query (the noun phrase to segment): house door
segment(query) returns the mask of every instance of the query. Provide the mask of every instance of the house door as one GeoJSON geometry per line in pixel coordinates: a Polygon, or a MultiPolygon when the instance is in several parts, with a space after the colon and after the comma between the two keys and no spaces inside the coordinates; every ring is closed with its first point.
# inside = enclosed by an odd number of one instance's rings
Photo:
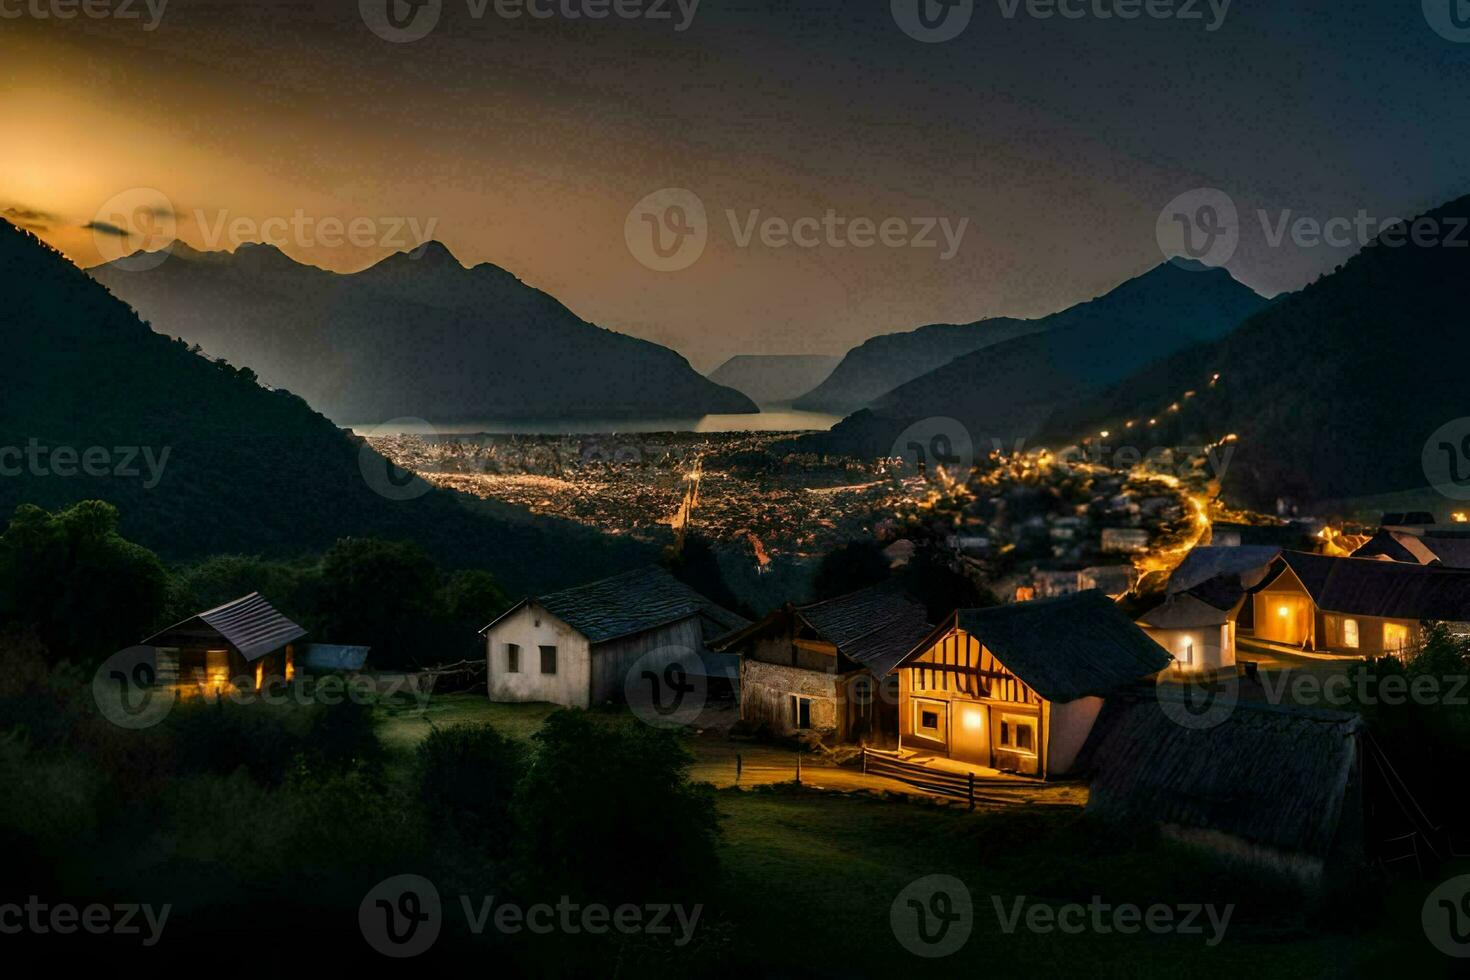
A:
{"type": "Polygon", "coordinates": [[[988,767],[992,765],[987,706],[982,704],[964,701],[956,701],[952,703],[953,713],[953,725],[950,756],[957,760],[988,767]]]}

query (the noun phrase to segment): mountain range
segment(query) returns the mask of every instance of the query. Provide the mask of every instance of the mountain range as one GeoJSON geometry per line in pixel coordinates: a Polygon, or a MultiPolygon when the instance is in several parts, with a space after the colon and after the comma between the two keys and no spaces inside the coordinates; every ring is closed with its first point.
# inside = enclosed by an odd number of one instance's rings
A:
{"type": "Polygon", "coordinates": [[[1057,409],[1099,390],[1156,361],[1203,341],[1219,339],[1269,302],[1224,271],[1184,261],[1167,262],[1097,298],[1036,321],[1022,321],[1039,329],[968,352],[874,399],[869,407],[850,415],[829,432],[799,439],[802,450],[867,456],[889,454],[898,436],[913,425],[932,419],[952,419],[964,427],[978,453],[1032,439],[1057,409]]]}
{"type": "MultiPolygon", "coordinates": [[[[321,552],[345,536],[416,540],[447,567],[486,567],[512,592],[556,587],[649,560],[645,548],[561,521],[420,484],[402,495],[383,458],[290,392],[261,387],[250,370],[204,358],[182,342],[154,332],[106,289],[32,234],[0,220],[0,281],[6,285],[0,330],[7,356],[0,364],[0,512],[6,518],[21,502],[56,509],[87,499],[103,499],[120,508],[122,534],[171,560],[188,560],[225,552],[286,557],[321,552]]],[[[260,253],[263,262],[284,268],[284,257],[260,253]]]]}
{"type": "Polygon", "coordinates": [[[850,350],[827,376],[792,401],[792,408],[844,415],[868,406],[877,399],[908,381],[921,376],[964,354],[1017,337],[1047,329],[1046,320],[1026,320],[1002,317],[982,320],[968,324],[932,324],[909,331],[876,336],[850,350]]]}
{"type": "Polygon", "coordinates": [[[233,252],[202,252],[176,241],[165,260],[139,262],[135,255],[90,269],[89,273],[160,331],[198,345],[209,355],[252,368],[266,384],[296,393],[343,425],[373,423],[408,417],[436,423],[523,419],[681,417],[758,411],[749,397],[700,376],[681,355],[657,344],[607,330],[582,320],[555,299],[489,262],[466,269],[443,244],[433,242],[393,255],[362,271],[343,275],[296,262],[271,244],[242,245],[233,252]]]}
{"type": "MultiPolygon", "coordinates": [[[[1233,434],[1239,438],[1221,482],[1229,499],[1267,507],[1281,497],[1301,503],[1340,501],[1365,495],[1422,490],[1470,462],[1470,405],[1459,333],[1467,324],[1470,272],[1470,200],[1467,195],[1405,224],[1428,229],[1435,234],[1380,236],[1335,271],[1251,317],[1222,339],[1192,347],[1062,408],[1043,426],[1042,441],[1061,446],[1144,417],[1158,419],[1152,439],[1164,445],[1205,445],[1233,434]],[[1199,389],[1175,411],[1164,411],[1185,390],[1199,389]],[[1428,460],[1444,470],[1431,477],[1428,460]]],[[[1461,485],[1470,489],[1470,478],[1460,471],[1461,485]]]]}
{"type": "Polygon", "coordinates": [[[708,376],[712,382],[740,391],[761,406],[786,405],[810,390],[830,374],[841,358],[828,355],[737,355],[727,360],[708,376]]]}

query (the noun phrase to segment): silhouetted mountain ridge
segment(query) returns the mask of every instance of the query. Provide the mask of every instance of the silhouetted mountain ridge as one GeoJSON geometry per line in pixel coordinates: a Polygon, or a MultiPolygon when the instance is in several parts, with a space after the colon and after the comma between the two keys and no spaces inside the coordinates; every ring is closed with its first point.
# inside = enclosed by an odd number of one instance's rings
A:
{"type": "MultiPolygon", "coordinates": [[[[46,447],[68,447],[79,457],[94,447],[107,451],[106,475],[79,473],[77,462],[23,466],[0,479],[0,514],[6,517],[22,502],[54,509],[95,497],[120,507],[123,534],[171,559],[191,559],[221,552],[289,556],[323,551],[341,537],[366,536],[417,540],[447,566],[490,569],[512,591],[553,587],[648,560],[646,549],[571,524],[434,488],[413,499],[389,499],[369,485],[369,473],[386,479],[386,462],[290,392],[261,388],[251,373],[192,354],[184,343],[153,332],[103,287],[32,235],[0,220],[0,276],[8,300],[0,310],[0,332],[8,355],[0,366],[0,447],[46,447]],[[156,485],[149,487],[144,448],[163,464],[156,485]]],[[[248,260],[275,261],[264,251],[248,260]]]]}
{"type": "Polygon", "coordinates": [[[673,350],[585,322],[556,300],[489,262],[466,269],[442,243],[431,242],[390,256],[357,273],[339,274],[298,263],[272,245],[241,245],[234,253],[200,252],[179,242],[157,267],[137,271],[125,260],[93,268],[89,273],[163,331],[200,345],[212,356],[252,366],[266,383],[298,393],[332,418],[349,424],[416,416],[434,422],[573,417],[635,418],[754,412],[757,407],[739,392],[710,383],[673,350]]]}

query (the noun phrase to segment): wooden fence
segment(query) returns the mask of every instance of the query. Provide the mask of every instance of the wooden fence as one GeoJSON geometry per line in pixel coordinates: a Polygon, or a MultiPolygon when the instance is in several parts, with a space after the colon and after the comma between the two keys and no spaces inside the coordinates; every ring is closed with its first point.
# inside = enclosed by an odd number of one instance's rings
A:
{"type": "Polygon", "coordinates": [[[862,751],[862,771],[866,774],[892,779],[925,791],[966,801],[972,811],[975,807],[975,773],[950,772],[903,760],[896,755],[864,747],[862,751]]]}

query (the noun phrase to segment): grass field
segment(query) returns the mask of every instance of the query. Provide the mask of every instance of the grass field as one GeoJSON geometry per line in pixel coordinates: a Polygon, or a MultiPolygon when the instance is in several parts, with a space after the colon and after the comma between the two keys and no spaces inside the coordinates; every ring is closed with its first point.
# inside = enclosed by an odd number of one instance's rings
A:
{"type": "MultiPolygon", "coordinates": [[[[1336,910],[1324,918],[1341,923],[1330,928],[1279,887],[1224,870],[1201,854],[1160,839],[1144,828],[1131,833],[1096,825],[1084,816],[1077,791],[1064,788],[971,812],[911,797],[800,787],[772,780],[753,788],[734,788],[721,778],[733,748],[780,769],[788,750],[732,743],[721,734],[690,738],[695,774],[714,773],[722,822],[721,883],[707,905],[708,922],[728,931],[734,956],[744,971],[766,976],[886,976],[940,964],[994,976],[998,970],[1027,970],[1042,976],[1293,978],[1385,975],[1415,966],[1417,976],[1444,967],[1424,938],[1417,919],[1424,890],[1408,884],[1383,896],[1382,907],[1353,923],[1336,910]],[[1016,902],[1088,905],[1095,896],[1108,903],[1234,906],[1222,942],[1208,944],[1213,930],[1203,915],[1201,935],[1036,932],[1003,927],[997,904],[1009,914],[1016,902]],[[895,899],[913,881],[940,873],[963,881],[973,900],[973,929],[965,946],[941,962],[920,959],[899,944],[889,917],[895,899]]],[[[553,710],[550,706],[491,704],[476,694],[436,697],[426,713],[382,706],[380,732],[400,764],[432,725],[485,722],[526,741],[553,710]]],[[[833,784],[833,769],[816,764],[805,771],[808,784],[833,784]]],[[[597,711],[610,724],[625,724],[625,714],[597,711]]]]}

